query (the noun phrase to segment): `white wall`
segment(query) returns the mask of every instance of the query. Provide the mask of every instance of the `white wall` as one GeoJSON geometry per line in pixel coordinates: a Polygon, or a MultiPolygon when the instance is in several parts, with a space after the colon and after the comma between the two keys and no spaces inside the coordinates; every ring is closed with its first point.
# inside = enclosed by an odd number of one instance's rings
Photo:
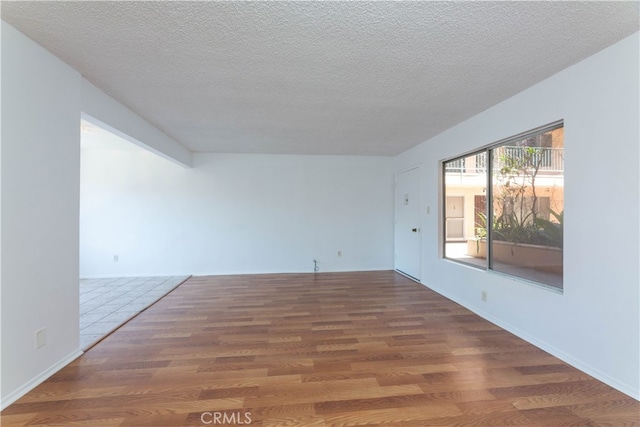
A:
{"type": "MultiPolygon", "coordinates": [[[[0,310],[2,306],[2,229],[2,154],[2,102],[2,84],[1,80],[2,70],[2,62],[1,47],[0,48],[0,310]]],[[[0,410],[4,409],[4,402],[2,388],[2,341],[1,337],[2,325],[2,316],[0,311],[0,410]]],[[[2,23],[0,20],[0,45],[1,45],[2,35],[2,23]]]]}
{"type": "Polygon", "coordinates": [[[639,207],[640,186],[639,75],[639,36],[635,34],[397,157],[396,171],[421,160],[423,164],[423,231],[423,283],[637,399],[640,398],[640,350],[639,207]],[[565,202],[564,291],[562,295],[497,274],[467,267],[439,258],[439,224],[440,200],[438,162],[509,136],[558,120],[565,120],[565,202]],[[481,290],[488,291],[488,302],[481,302],[481,290]]]}
{"type": "Polygon", "coordinates": [[[100,90],[83,77],[81,85],[83,118],[123,138],[132,143],[145,148],[168,160],[187,167],[191,166],[191,152],[120,103],[100,90]]]}
{"type": "Polygon", "coordinates": [[[181,168],[151,154],[140,151],[113,151],[82,149],[81,209],[81,277],[94,277],[139,275],[216,274],[280,272],[313,272],[313,259],[318,259],[320,271],[393,269],[393,159],[381,157],[335,157],[331,156],[194,154],[193,169],[181,168]],[[112,260],[117,253],[119,262],[112,260]]]}
{"type": "Polygon", "coordinates": [[[78,355],[78,248],[80,141],[80,75],[6,24],[1,23],[2,73],[1,196],[2,200],[1,271],[2,292],[1,321],[2,356],[1,391],[3,407],[61,366],[78,355]],[[46,327],[46,345],[38,350],[34,345],[34,332],[46,327]]]}
{"type": "Polygon", "coordinates": [[[111,126],[119,126],[136,137],[135,142],[179,164],[190,165],[191,153],[135,114],[84,80],[81,75],[7,24],[1,21],[1,77],[2,97],[0,174],[1,192],[0,280],[2,287],[0,324],[1,332],[0,406],[4,408],[79,355],[79,246],[80,128],[81,111],[85,108],[93,115],[85,118],[111,126]],[[46,346],[35,349],[35,331],[46,327],[46,346]]]}

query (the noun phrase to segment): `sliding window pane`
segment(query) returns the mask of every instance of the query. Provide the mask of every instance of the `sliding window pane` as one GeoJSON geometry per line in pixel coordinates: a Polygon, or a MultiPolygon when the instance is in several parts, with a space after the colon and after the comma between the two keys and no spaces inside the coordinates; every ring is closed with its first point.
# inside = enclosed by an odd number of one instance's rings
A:
{"type": "Polygon", "coordinates": [[[446,258],[486,268],[486,245],[480,244],[486,237],[486,194],[487,176],[486,151],[476,154],[443,162],[445,188],[444,195],[444,253],[446,258]]]}
{"type": "Polygon", "coordinates": [[[492,161],[492,206],[493,218],[490,239],[491,269],[561,289],[563,280],[564,159],[563,128],[559,127],[516,141],[512,141],[489,150],[492,161]]]}

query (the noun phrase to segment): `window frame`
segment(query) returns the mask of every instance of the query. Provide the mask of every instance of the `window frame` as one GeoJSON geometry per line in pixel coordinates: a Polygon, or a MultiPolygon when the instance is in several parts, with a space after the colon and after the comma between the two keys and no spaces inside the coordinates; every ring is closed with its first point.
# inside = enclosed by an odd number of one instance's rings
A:
{"type": "MultiPolygon", "coordinates": [[[[485,214],[487,224],[493,224],[494,218],[494,177],[494,153],[497,148],[560,129],[564,127],[564,119],[555,121],[488,144],[449,158],[445,158],[439,162],[440,176],[440,186],[441,220],[439,221],[440,251],[442,259],[466,266],[500,275],[557,292],[562,294],[564,289],[564,279],[560,287],[502,271],[494,269],[493,248],[492,244],[494,231],[492,226],[487,226],[486,247],[486,258],[483,267],[477,263],[467,262],[462,259],[447,256],[447,235],[446,231],[447,225],[447,174],[450,169],[446,165],[457,161],[464,166],[467,158],[484,154],[485,160],[485,184],[486,209],[485,214]]],[[[564,169],[563,171],[563,200],[564,198],[564,169]]],[[[562,247],[564,259],[564,241],[562,247]]],[[[473,217],[474,225],[476,219],[473,217]]]]}

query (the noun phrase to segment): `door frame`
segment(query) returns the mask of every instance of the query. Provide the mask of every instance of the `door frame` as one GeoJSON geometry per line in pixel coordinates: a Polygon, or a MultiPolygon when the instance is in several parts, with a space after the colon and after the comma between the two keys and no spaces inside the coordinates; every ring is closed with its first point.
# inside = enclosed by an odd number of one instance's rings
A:
{"type": "Polygon", "coordinates": [[[397,171],[394,176],[394,271],[406,277],[419,283],[421,283],[422,273],[422,249],[423,245],[422,238],[423,221],[422,214],[422,176],[423,172],[421,163],[418,163],[397,171]],[[397,264],[397,248],[395,248],[397,227],[398,209],[397,203],[399,194],[398,191],[398,176],[417,169],[418,175],[418,181],[417,185],[418,191],[418,220],[419,250],[418,277],[414,277],[396,268],[397,264]]]}

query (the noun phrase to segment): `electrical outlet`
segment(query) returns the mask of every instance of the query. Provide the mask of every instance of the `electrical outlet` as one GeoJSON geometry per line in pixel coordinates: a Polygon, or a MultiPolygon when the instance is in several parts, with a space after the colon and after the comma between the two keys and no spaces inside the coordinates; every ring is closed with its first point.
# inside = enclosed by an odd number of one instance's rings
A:
{"type": "Polygon", "coordinates": [[[38,349],[46,345],[46,328],[38,329],[35,333],[35,348],[38,349]]]}
{"type": "Polygon", "coordinates": [[[113,260],[114,262],[118,262],[119,260],[119,254],[118,256],[117,254],[113,256],[113,260]]]}
{"type": "Polygon", "coordinates": [[[340,250],[337,251],[337,256],[340,257],[342,256],[342,251],[340,250]]]}
{"type": "Polygon", "coordinates": [[[481,298],[483,302],[487,302],[487,291],[482,291],[481,294],[481,298]]]}

